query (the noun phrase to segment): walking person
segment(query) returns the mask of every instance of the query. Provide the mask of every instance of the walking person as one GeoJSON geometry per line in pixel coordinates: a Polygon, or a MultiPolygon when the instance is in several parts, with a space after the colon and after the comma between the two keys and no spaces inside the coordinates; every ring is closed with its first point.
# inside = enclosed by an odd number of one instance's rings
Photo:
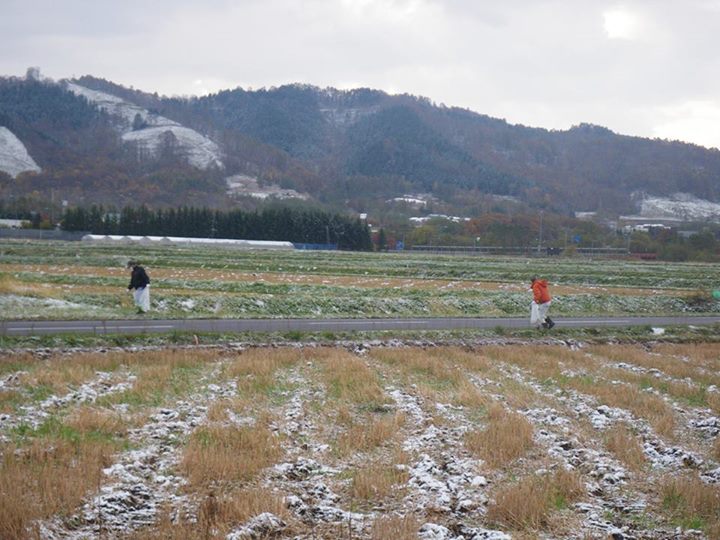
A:
{"type": "Polygon", "coordinates": [[[134,261],[129,261],[127,265],[127,269],[131,269],[131,279],[127,290],[133,290],[134,301],[137,308],[137,314],[147,313],[150,307],[150,295],[149,288],[150,280],[144,268],[134,261]]]}
{"type": "Polygon", "coordinates": [[[547,280],[541,279],[534,277],[531,280],[531,289],[533,293],[533,300],[531,306],[531,324],[540,327],[548,329],[554,328],[555,324],[548,315],[549,308],[551,304],[551,296],[549,292],[547,280]]]}

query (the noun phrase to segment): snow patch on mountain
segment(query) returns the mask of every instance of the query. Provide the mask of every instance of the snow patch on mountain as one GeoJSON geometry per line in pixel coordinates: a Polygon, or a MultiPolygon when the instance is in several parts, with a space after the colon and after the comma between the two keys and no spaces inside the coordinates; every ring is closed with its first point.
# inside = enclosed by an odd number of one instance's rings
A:
{"type": "Polygon", "coordinates": [[[14,178],[19,174],[26,171],[40,172],[41,169],[30,155],[24,145],[10,130],[5,127],[0,126],[0,171],[4,171],[14,178]]]}
{"type": "Polygon", "coordinates": [[[677,219],[685,221],[702,221],[707,220],[720,221],[720,204],[701,199],[686,193],[677,193],[668,198],[654,197],[647,197],[642,200],[640,204],[640,216],[652,219],[677,219]]]}
{"type": "Polygon", "coordinates": [[[68,83],[67,88],[75,94],[85,98],[107,112],[116,119],[118,129],[122,134],[123,141],[136,143],[141,150],[155,157],[166,142],[169,131],[173,135],[177,150],[193,166],[203,169],[214,167],[223,168],[220,149],[216,143],[194,130],[183,126],[172,120],[154,113],[111,94],[90,89],[74,83],[68,83]],[[142,125],[141,129],[132,129],[138,114],[142,125]]]}

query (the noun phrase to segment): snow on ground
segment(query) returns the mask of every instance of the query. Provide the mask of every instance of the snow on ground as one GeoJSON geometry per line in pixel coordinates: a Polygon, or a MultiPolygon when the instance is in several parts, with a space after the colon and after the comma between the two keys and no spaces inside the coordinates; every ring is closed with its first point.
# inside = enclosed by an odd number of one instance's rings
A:
{"type": "Polygon", "coordinates": [[[156,411],[142,427],[130,431],[129,438],[134,448],[117,456],[115,462],[103,471],[109,481],[101,487],[99,492],[92,496],[72,520],[76,527],[69,533],[63,522],[56,519],[41,524],[42,537],[51,540],[57,538],[70,538],[74,540],[84,540],[108,535],[112,537],[152,524],[157,520],[160,509],[169,504],[176,516],[193,514],[195,510],[187,495],[182,494],[181,489],[188,481],[177,473],[182,447],[178,444],[184,441],[193,429],[204,422],[208,408],[207,404],[215,400],[231,398],[237,394],[236,381],[231,380],[222,385],[206,384],[203,390],[177,402],[173,407],[165,407],[156,411]]]}
{"type": "Polygon", "coordinates": [[[41,169],[30,155],[25,146],[10,130],[0,125],[0,170],[7,173],[14,178],[22,172],[31,171],[40,173],[41,169]]]}
{"type": "MultiPolygon", "coordinates": [[[[697,454],[679,445],[668,445],[657,436],[646,421],[636,418],[628,411],[621,409],[598,404],[595,398],[570,390],[555,395],[559,406],[568,411],[569,416],[563,416],[554,409],[531,409],[520,411],[534,424],[537,440],[549,448],[548,454],[563,461],[569,468],[578,470],[592,479],[587,485],[588,490],[594,497],[593,504],[582,502],[574,506],[586,516],[584,526],[585,530],[620,538],[631,538],[640,531],[632,531],[626,526],[618,528],[603,516],[619,508],[626,514],[639,518],[647,512],[648,501],[638,492],[628,498],[627,484],[633,475],[605,451],[593,448],[569,432],[568,426],[581,419],[587,419],[595,430],[602,432],[620,422],[629,425],[642,438],[642,449],[652,469],[672,473],[700,469],[704,461],[697,454]]],[[[506,368],[506,373],[513,379],[533,388],[541,394],[548,394],[548,390],[515,367],[506,368]]],[[[700,478],[709,483],[714,483],[716,476],[714,471],[705,471],[700,478]]],[[[712,429],[713,421],[705,419],[712,429]]],[[[628,369],[631,364],[621,363],[628,369]]]]}
{"type": "MultiPolygon", "coordinates": [[[[652,513],[656,503],[636,487],[638,475],[676,475],[685,471],[697,471],[706,484],[720,484],[720,466],[687,446],[688,438],[682,436],[671,442],[660,438],[646,421],[623,409],[600,404],[594,397],[571,390],[548,387],[514,364],[499,361],[493,367],[494,374],[467,373],[467,379],[486,395],[523,415],[532,424],[540,461],[521,461],[520,469],[489,469],[465,448],[464,437],[470,429],[482,429],[482,422],[464,407],[426,397],[414,384],[400,384],[377,366],[386,382],[385,392],[391,401],[390,410],[406,415],[397,442],[410,459],[397,467],[407,474],[407,481],[396,490],[401,494],[391,507],[380,505],[360,512],[347,497],[348,477],[369,458],[362,453],[338,458],[327,443],[337,426],[328,426],[322,412],[333,406],[323,384],[314,377],[316,366],[311,362],[293,366],[274,377],[282,395],[265,409],[274,419],[270,428],[277,434],[285,452],[283,460],[263,471],[259,483],[281,496],[294,518],[313,532],[291,536],[297,540],[324,538],[323,532],[340,526],[355,538],[369,538],[374,521],[390,512],[420,518],[418,538],[434,540],[510,540],[507,533],[477,526],[497,489],[513,481],[516,475],[545,475],[556,466],[580,472],[589,494],[571,508],[586,538],[695,538],[703,535],[659,526],[645,530],[645,516],[652,513]],[[617,423],[627,423],[638,436],[650,468],[642,473],[630,471],[603,447],[603,433],[617,423]],[[541,397],[542,405],[511,408],[501,390],[508,381],[533,390],[541,397]]],[[[105,471],[108,482],[81,507],[72,521],[78,527],[70,532],[59,519],[42,522],[44,538],[95,538],[102,530],[111,538],[154,521],[162,504],[170,503],[179,515],[195,516],[197,509],[183,491],[185,480],[176,472],[182,445],[193,428],[206,421],[206,413],[213,400],[231,398],[237,394],[237,380],[214,384],[212,375],[206,375],[200,390],[150,414],[146,424],[131,431],[132,449],[121,453],[105,471]]],[[[65,396],[53,396],[32,407],[25,408],[16,418],[0,415],[0,424],[6,430],[22,421],[36,426],[52,411],[76,403],[92,403],[100,396],[121,391],[133,382],[128,373],[97,373],[95,378],[65,396]]],[[[224,538],[232,540],[282,536],[293,526],[274,514],[261,513],[238,525],[224,538]]],[[[720,420],[701,408],[684,408],[672,403],[681,425],[694,439],[713,440],[720,433],[720,420]]],[[[604,366],[650,375],[663,380],[674,380],[660,371],[626,362],[609,362],[604,366]]],[[[366,352],[376,346],[397,347],[405,344],[398,342],[349,344],[345,347],[370,363],[366,352]]],[[[19,385],[19,372],[0,378],[0,390],[13,389],[19,385]]],[[[234,425],[249,425],[255,421],[251,413],[227,416],[234,425]]],[[[543,538],[577,538],[571,533],[543,538]]]]}
{"type": "Polygon", "coordinates": [[[178,123],[160,115],[152,113],[145,109],[111,94],[90,89],[74,83],[68,83],[67,88],[77,95],[82,96],[110,114],[118,121],[118,127],[124,141],[137,143],[139,147],[152,155],[156,155],[164,143],[168,132],[174,136],[178,147],[190,164],[201,169],[206,169],[210,167],[223,168],[220,149],[217,144],[205,136],[192,129],[183,126],[178,123]],[[138,114],[143,123],[143,128],[133,130],[133,124],[138,114]]]}
{"type": "Polygon", "coordinates": [[[716,221],[720,220],[720,204],[698,198],[690,194],[684,193],[677,193],[670,198],[653,197],[649,197],[641,201],[640,216],[650,219],[680,219],[686,221],[698,221],[711,220],[716,221]]]}
{"type": "MultiPolygon", "coordinates": [[[[132,386],[135,376],[128,373],[120,373],[98,372],[95,379],[81,385],[78,389],[61,396],[51,395],[36,405],[22,405],[16,414],[6,414],[0,413],[0,442],[9,442],[8,432],[21,425],[27,426],[34,430],[60,410],[70,405],[90,404],[94,403],[101,397],[107,396],[127,390],[132,386]]],[[[7,391],[19,389],[20,373],[14,373],[0,381],[0,390],[7,391]]]]}
{"type": "Polygon", "coordinates": [[[0,295],[0,312],[11,314],[14,319],[42,319],[67,316],[112,317],[118,310],[52,298],[39,298],[10,294],[0,295]]]}
{"type": "Polygon", "coordinates": [[[191,165],[201,169],[213,167],[223,168],[220,150],[217,144],[208,138],[189,128],[172,124],[163,126],[154,126],[134,131],[125,132],[122,136],[123,141],[136,143],[152,155],[157,155],[164,145],[168,132],[173,134],[178,148],[191,165]]]}

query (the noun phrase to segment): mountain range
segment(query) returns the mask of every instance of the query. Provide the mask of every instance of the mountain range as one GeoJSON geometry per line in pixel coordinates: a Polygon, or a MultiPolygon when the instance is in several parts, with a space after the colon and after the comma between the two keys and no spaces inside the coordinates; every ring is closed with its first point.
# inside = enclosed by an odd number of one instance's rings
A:
{"type": "Polygon", "coordinates": [[[72,206],[98,203],[117,206],[147,204],[154,207],[188,205],[221,208],[252,205],[258,199],[295,197],[357,212],[421,212],[442,211],[465,215],[517,207],[562,213],[595,212],[611,215],[636,212],[645,199],[674,197],[676,193],[704,203],[720,203],[720,151],[681,142],[625,136],[596,125],[580,124],[564,132],[515,125],[468,110],[432,103],[429,99],[410,95],[392,95],[373,89],[338,90],[297,84],[257,90],[234,89],[199,97],[164,97],[90,76],[54,82],[30,72],[26,78],[0,77],[0,199],[52,196],[72,206]]]}

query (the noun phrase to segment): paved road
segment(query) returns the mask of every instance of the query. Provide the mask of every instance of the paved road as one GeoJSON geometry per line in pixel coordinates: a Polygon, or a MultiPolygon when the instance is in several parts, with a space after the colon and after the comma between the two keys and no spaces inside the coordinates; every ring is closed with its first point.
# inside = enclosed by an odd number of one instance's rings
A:
{"type": "MultiPolygon", "coordinates": [[[[290,331],[319,332],[404,330],[435,330],[497,328],[530,328],[528,318],[398,318],[394,319],[167,319],[90,320],[84,321],[0,321],[0,336],[72,333],[108,334],[137,334],[185,331],[228,333],[243,332],[286,332],[290,331]]],[[[648,325],[656,327],[680,325],[705,325],[720,324],[720,316],[700,316],[696,317],[595,317],[556,319],[557,328],[568,327],[610,327],[648,325]]]]}

